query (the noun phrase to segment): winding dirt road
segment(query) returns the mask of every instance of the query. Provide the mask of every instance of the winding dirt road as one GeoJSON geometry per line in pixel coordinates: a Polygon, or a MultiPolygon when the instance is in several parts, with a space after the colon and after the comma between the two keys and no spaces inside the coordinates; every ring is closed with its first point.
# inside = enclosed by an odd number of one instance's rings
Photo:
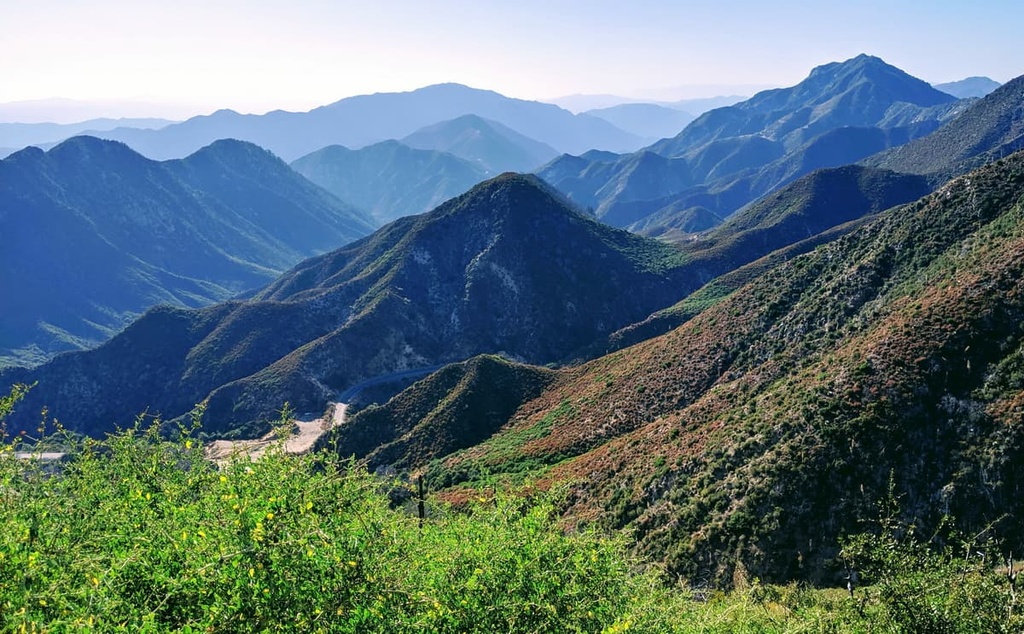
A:
{"type": "MultiPolygon", "coordinates": [[[[337,401],[332,403],[330,421],[323,416],[317,417],[312,414],[298,417],[294,422],[293,432],[284,440],[283,451],[287,454],[299,454],[308,452],[325,432],[344,423],[349,403],[366,388],[408,379],[419,379],[439,369],[444,365],[438,365],[397,372],[369,379],[350,387],[338,395],[337,401]]],[[[207,458],[216,462],[223,462],[229,459],[246,456],[254,460],[265,453],[269,447],[280,441],[275,431],[272,431],[259,439],[231,441],[227,440],[215,440],[206,447],[207,458]]]]}

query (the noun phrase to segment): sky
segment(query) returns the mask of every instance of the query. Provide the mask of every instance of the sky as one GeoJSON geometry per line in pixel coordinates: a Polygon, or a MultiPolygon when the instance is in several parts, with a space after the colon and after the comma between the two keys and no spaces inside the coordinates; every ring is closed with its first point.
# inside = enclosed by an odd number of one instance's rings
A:
{"type": "Polygon", "coordinates": [[[225,107],[245,112],[306,110],[357,94],[410,90],[440,82],[457,82],[519,98],[543,99],[579,93],[667,99],[708,96],[736,87],[793,85],[815,66],[869,52],[933,84],[982,74],[1002,82],[1024,73],[1024,50],[1020,46],[1020,30],[1024,23],[1024,3],[1019,0],[835,0],[513,0],[0,0],[0,103],[49,98],[135,103],[139,115],[202,113],[225,107]]]}

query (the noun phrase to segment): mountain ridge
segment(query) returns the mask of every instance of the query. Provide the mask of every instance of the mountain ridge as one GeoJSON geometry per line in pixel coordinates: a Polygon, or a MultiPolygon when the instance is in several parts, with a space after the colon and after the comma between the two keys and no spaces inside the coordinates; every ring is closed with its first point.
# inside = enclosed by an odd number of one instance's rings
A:
{"type": "Polygon", "coordinates": [[[841,535],[862,531],[890,492],[900,497],[897,519],[928,534],[951,517],[963,531],[991,530],[1015,550],[1024,537],[1024,526],[1012,511],[1024,483],[1016,466],[1024,448],[1022,357],[1024,302],[1024,153],[1019,152],[958,178],[922,199],[884,212],[833,242],[777,266],[668,333],[566,370],[540,397],[523,403],[500,431],[482,443],[431,462],[427,480],[459,497],[484,482],[534,480],[570,488],[566,523],[632,530],[641,555],[658,558],[686,580],[728,586],[735,575],[778,581],[802,580],[831,585],[845,573],[838,560],[841,535]]]}
{"type": "Polygon", "coordinates": [[[369,218],[301,178],[265,150],[236,141],[220,141],[182,160],[160,163],[146,159],[123,144],[86,137],[75,137],[46,152],[29,147],[0,162],[0,224],[8,241],[1,257],[4,272],[0,284],[14,309],[4,314],[3,354],[37,362],[56,352],[98,343],[120,329],[128,319],[160,301],[193,307],[228,297],[258,285],[301,258],[364,235],[373,228],[369,218]]]}
{"type": "Polygon", "coordinates": [[[300,411],[316,411],[340,389],[371,377],[408,368],[431,366],[488,352],[534,363],[557,362],[605,334],[675,301],[680,253],[673,247],[602,225],[565,204],[561,195],[535,177],[505,173],[423,215],[403,218],[341,249],[305,261],[245,301],[220,304],[198,311],[153,310],[96,351],[64,355],[34,371],[0,374],[4,381],[39,381],[22,408],[28,412],[45,405],[70,426],[92,433],[126,422],[148,406],[170,418],[184,414],[196,403],[206,400],[209,431],[259,433],[287,400],[300,411]],[[156,336],[162,329],[177,335],[156,336]],[[137,359],[125,353],[136,349],[137,359]]]}
{"type": "Polygon", "coordinates": [[[910,173],[928,175],[938,180],[951,178],[990,161],[1010,154],[1024,147],[1024,76],[1020,76],[994,90],[983,98],[971,103],[961,115],[950,121],[930,135],[865,159],[864,164],[910,173]]]}
{"type": "Polygon", "coordinates": [[[656,213],[666,227],[686,222],[674,220],[675,214],[689,215],[697,207],[723,218],[761,196],[813,170],[847,164],[930,132],[960,110],[957,100],[877,58],[865,55],[818,67],[796,86],[765,91],[734,105],[708,111],[686,126],[679,134],[614,160],[560,157],[537,172],[581,204],[595,209],[596,216],[618,226],[644,225],[645,230],[658,231],[657,225],[644,219],[656,213]],[[637,168],[637,157],[646,153],[663,157],[667,164],[652,171],[637,168]]]}
{"type": "Polygon", "coordinates": [[[306,178],[337,196],[367,211],[381,224],[409,215],[424,213],[448,199],[465,192],[488,177],[483,169],[451,154],[433,150],[415,149],[397,141],[384,141],[352,151],[340,145],[328,146],[293,161],[290,166],[306,178]]]}
{"type": "Polygon", "coordinates": [[[157,130],[118,129],[100,134],[105,138],[122,141],[148,157],[160,159],[179,158],[219,138],[230,137],[250,141],[290,161],[329,145],[340,145],[357,148],[390,139],[401,139],[426,126],[468,114],[473,114],[497,121],[523,135],[565,151],[583,152],[595,146],[616,150],[633,149],[640,144],[640,140],[599,118],[573,114],[554,105],[505,97],[493,91],[480,90],[457,84],[438,84],[403,93],[381,93],[351,97],[304,112],[271,111],[263,115],[243,115],[230,110],[221,110],[157,130]]]}

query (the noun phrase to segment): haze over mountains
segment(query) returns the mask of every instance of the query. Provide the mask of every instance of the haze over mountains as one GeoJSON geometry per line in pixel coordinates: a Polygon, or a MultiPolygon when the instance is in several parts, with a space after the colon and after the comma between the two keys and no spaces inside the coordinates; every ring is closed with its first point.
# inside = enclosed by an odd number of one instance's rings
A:
{"type": "Polygon", "coordinates": [[[290,166],[301,175],[339,197],[370,213],[382,225],[403,216],[425,213],[448,199],[463,193],[487,178],[487,171],[481,166],[442,151],[415,149],[397,141],[386,141],[354,150],[337,145],[329,146],[293,161],[290,166]]]}
{"type": "Polygon", "coordinates": [[[983,97],[990,93],[999,87],[999,83],[987,77],[974,76],[957,81],[933,85],[936,89],[961,99],[970,98],[978,98],[983,97]]]}
{"type": "Polygon", "coordinates": [[[575,113],[583,113],[588,111],[605,109],[625,104],[647,103],[678,110],[697,116],[711,109],[728,106],[743,100],[755,93],[771,86],[706,86],[698,88],[703,95],[717,95],[703,97],[665,100],[632,98],[608,94],[578,94],[552,99],[548,101],[575,113]]]}
{"type": "Polygon", "coordinates": [[[598,218],[616,226],[629,226],[652,214],[686,214],[702,208],[722,218],[767,192],[815,169],[847,164],[932,131],[962,108],[956,99],[874,57],[863,55],[844,62],[828,64],[814,69],[806,80],[793,87],[766,91],[733,106],[712,110],[697,118],[675,137],[662,140],[635,153],[615,158],[560,157],[537,173],[582,205],[594,208],[598,218]]]}
{"type": "Polygon", "coordinates": [[[655,104],[645,104],[641,103],[631,104],[627,103],[600,109],[588,110],[586,114],[604,119],[620,128],[645,139],[653,141],[674,135],[695,119],[696,115],[684,110],[667,107],[655,104]]]}
{"type": "MultiPolygon", "coordinates": [[[[95,435],[132,421],[142,410],[173,420],[206,403],[205,433],[248,437],[264,432],[286,402],[302,412],[319,412],[359,382],[413,369],[439,370],[388,400],[351,415],[321,443],[370,466],[422,471],[432,490],[457,501],[476,488],[527,481],[567,487],[566,523],[629,530],[639,553],[694,584],[729,585],[735,578],[830,583],[838,577],[839,540],[874,518],[890,486],[901,501],[900,518],[930,533],[946,521],[971,534],[987,529],[1009,544],[1024,544],[1024,524],[1016,511],[1024,484],[1019,468],[1024,441],[1024,77],[1012,80],[983,97],[960,100],[874,57],[863,56],[814,68],[803,82],[707,112],[639,151],[613,152],[584,140],[633,138],[607,121],[453,85],[345,100],[305,114],[273,113],[252,119],[226,112],[139,135],[154,147],[179,148],[231,126],[295,151],[319,138],[322,144],[287,165],[270,152],[244,141],[218,141],[183,159],[155,163],[117,142],[77,137],[48,151],[26,150],[0,162],[1,295],[23,302],[0,317],[5,346],[23,361],[102,339],[155,299],[176,304],[152,308],[96,349],[65,353],[37,367],[0,370],[0,387],[19,382],[36,384],[9,422],[14,430],[34,428],[43,407],[72,431],[95,435]],[[454,112],[441,102],[454,95],[489,112],[454,112]],[[528,170],[549,159],[534,175],[493,173],[510,168],[528,170]],[[328,142],[331,134],[349,135],[349,147],[328,142]],[[366,144],[382,129],[395,139],[366,144]],[[583,149],[555,157],[571,141],[583,149]]],[[[630,112],[666,112],[621,107],[611,114],[626,128],[630,112]]],[[[973,79],[947,90],[983,90],[973,79]]]]}
{"type": "Polygon", "coordinates": [[[370,233],[374,223],[367,216],[309,183],[268,152],[248,143],[221,140],[183,160],[158,163],[145,158],[120,143],[78,136],[46,152],[31,147],[0,161],[0,233],[6,241],[0,257],[0,292],[4,293],[6,309],[0,315],[0,359],[38,362],[60,351],[85,347],[103,341],[155,303],[197,307],[262,285],[297,261],[370,233]]]}
{"type": "Polygon", "coordinates": [[[228,137],[251,141],[289,161],[332,144],[356,148],[384,140],[403,138],[426,126],[470,114],[498,122],[534,140],[548,144],[562,152],[582,152],[594,147],[619,151],[635,149],[641,140],[601,119],[587,115],[575,115],[554,105],[509,98],[491,91],[479,90],[456,84],[441,84],[403,93],[384,93],[352,97],[303,113],[276,111],[261,115],[243,115],[226,109],[156,130],[119,129],[104,133],[103,137],[124,142],[140,153],[155,159],[180,158],[217,139],[228,137]]]}
{"type": "Polygon", "coordinates": [[[465,115],[455,119],[428,126],[402,139],[403,143],[413,148],[443,151],[473,163],[493,176],[506,171],[529,172],[535,170],[559,154],[555,149],[548,145],[525,136],[495,121],[490,121],[475,115],[465,115]]]}
{"type": "Polygon", "coordinates": [[[128,118],[118,119],[100,118],[67,124],[47,123],[0,123],[0,145],[10,149],[0,150],[0,159],[21,148],[34,145],[46,149],[67,138],[91,131],[108,131],[120,127],[147,129],[160,128],[175,122],[166,119],[146,118],[128,118]]]}

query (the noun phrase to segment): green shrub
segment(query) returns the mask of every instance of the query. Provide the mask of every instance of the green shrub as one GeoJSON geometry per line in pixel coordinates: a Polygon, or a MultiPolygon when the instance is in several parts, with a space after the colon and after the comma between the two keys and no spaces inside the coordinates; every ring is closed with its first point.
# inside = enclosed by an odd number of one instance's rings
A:
{"type": "MultiPolygon", "coordinates": [[[[566,532],[560,522],[558,497],[545,493],[503,493],[480,497],[461,509],[437,507],[421,528],[419,518],[391,505],[396,481],[386,481],[328,453],[289,457],[278,448],[255,460],[242,457],[218,466],[207,460],[195,427],[163,431],[157,422],[125,430],[99,441],[60,434],[30,448],[21,437],[0,442],[0,632],[675,632],[679,633],[788,632],[1010,632],[1024,627],[1005,579],[972,558],[954,558],[952,550],[937,554],[894,533],[850,539],[844,552],[861,567],[869,584],[850,599],[844,590],[750,584],[731,592],[697,596],[629,557],[625,535],[609,536],[582,528],[566,532]],[[38,450],[59,445],[68,453],[61,462],[43,460],[38,450]],[[16,458],[16,451],[36,451],[34,459],[16,458]]],[[[0,421],[25,392],[21,389],[0,400],[0,421]]]]}
{"type": "Polygon", "coordinates": [[[472,504],[468,510],[443,512],[419,529],[417,517],[389,507],[388,489],[395,486],[325,454],[292,457],[274,450],[258,460],[238,459],[218,467],[206,460],[201,443],[186,429],[177,440],[166,440],[154,425],[126,430],[99,441],[66,442],[68,454],[62,463],[12,457],[20,439],[4,444],[0,468],[0,631],[255,631],[393,632],[596,631],[625,617],[647,576],[634,574],[622,540],[585,531],[567,535],[560,529],[551,499],[504,495],[472,504]]]}
{"type": "Polygon", "coordinates": [[[917,633],[988,633],[1024,631],[1024,618],[1017,595],[1013,563],[1004,569],[999,544],[985,538],[988,531],[971,537],[958,536],[944,526],[927,540],[917,535],[916,528],[899,521],[899,507],[891,480],[889,499],[883,502],[878,530],[848,538],[843,548],[843,558],[857,570],[867,585],[859,601],[877,606],[876,622],[883,631],[917,633]]]}

